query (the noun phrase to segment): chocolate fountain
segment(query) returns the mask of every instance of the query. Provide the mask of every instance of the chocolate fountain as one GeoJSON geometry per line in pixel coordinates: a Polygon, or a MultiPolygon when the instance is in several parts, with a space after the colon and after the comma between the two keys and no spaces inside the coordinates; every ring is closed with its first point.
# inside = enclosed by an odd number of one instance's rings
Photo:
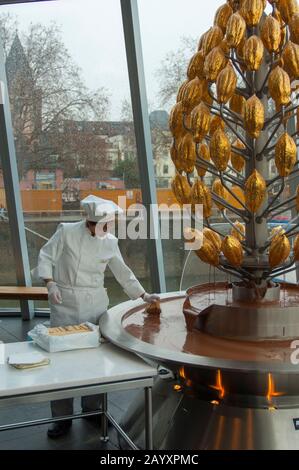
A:
{"type": "MultiPolygon", "coordinates": [[[[299,257],[299,188],[293,185],[298,173],[296,119],[298,106],[296,92],[299,75],[299,9],[296,0],[239,0],[229,0],[216,11],[214,25],[200,39],[197,51],[190,60],[186,80],[179,89],[176,103],[170,115],[170,128],[174,138],[171,154],[177,173],[171,186],[179,204],[191,204],[194,220],[197,214],[197,205],[202,205],[204,221],[202,233],[192,227],[186,232],[193,241],[201,241],[201,246],[194,251],[201,261],[227,274],[227,282],[217,282],[190,287],[186,292],[171,293],[162,296],[161,311],[146,313],[144,305],[129,302],[112,308],[101,324],[104,335],[117,345],[143,356],[173,372],[163,376],[163,368],[154,389],[154,442],[156,448],[171,449],[299,449],[299,368],[296,351],[299,346],[299,287],[276,280],[296,268],[299,257]],[[212,219],[213,203],[225,222],[231,226],[231,233],[225,236],[216,229],[212,219]],[[269,228],[270,219],[286,210],[292,210],[292,219],[286,227],[269,228]],[[286,188],[290,189],[291,197],[285,197],[286,188]],[[211,188],[206,183],[212,176],[213,182],[211,188]]],[[[142,404],[137,399],[123,418],[123,426],[132,438],[142,442],[142,404]]]]}

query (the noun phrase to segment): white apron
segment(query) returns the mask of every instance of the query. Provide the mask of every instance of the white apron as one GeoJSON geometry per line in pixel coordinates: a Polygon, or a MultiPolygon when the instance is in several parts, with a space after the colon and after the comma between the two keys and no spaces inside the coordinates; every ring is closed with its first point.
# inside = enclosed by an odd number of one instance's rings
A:
{"type": "Polygon", "coordinates": [[[97,324],[100,316],[107,310],[109,303],[108,295],[104,286],[104,273],[107,265],[130,298],[135,299],[139,297],[145,292],[140,284],[130,269],[125,263],[119,250],[117,238],[110,234],[101,239],[92,237],[84,220],[78,223],[60,224],[56,232],[40,251],[37,267],[34,271],[40,279],[53,279],[57,284],[61,292],[62,298],[62,304],[50,304],[52,326],[64,326],[88,321],[97,324]]]}

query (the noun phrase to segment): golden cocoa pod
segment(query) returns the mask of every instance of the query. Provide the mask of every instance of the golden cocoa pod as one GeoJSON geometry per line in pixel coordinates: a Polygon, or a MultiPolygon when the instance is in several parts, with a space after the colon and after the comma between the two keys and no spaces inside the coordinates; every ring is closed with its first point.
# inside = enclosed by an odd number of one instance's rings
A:
{"type": "Polygon", "coordinates": [[[208,81],[215,81],[217,78],[222,69],[226,66],[228,60],[225,56],[225,55],[223,51],[220,47],[215,47],[207,56],[205,60],[204,66],[204,70],[205,76],[208,81]]]}
{"type": "Polygon", "coordinates": [[[178,171],[182,171],[181,168],[177,168],[180,166],[178,149],[177,148],[175,144],[175,141],[173,141],[171,146],[170,149],[170,154],[172,161],[174,164],[177,170],[178,171]]]}
{"type": "Polygon", "coordinates": [[[239,240],[233,236],[229,235],[223,239],[222,244],[221,250],[231,266],[237,267],[241,265],[243,260],[243,251],[242,246],[239,240]]]}
{"type": "Polygon", "coordinates": [[[193,80],[196,77],[200,78],[204,78],[203,68],[204,68],[205,55],[204,55],[203,51],[197,51],[192,57],[189,63],[187,71],[187,75],[189,80],[193,80]]]}
{"type": "Polygon", "coordinates": [[[194,108],[191,113],[191,126],[194,142],[200,143],[209,131],[211,116],[208,107],[202,102],[194,108]]]}
{"type": "Polygon", "coordinates": [[[246,181],[245,186],[245,202],[248,209],[253,213],[257,212],[261,206],[264,200],[266,193],[266,183],[264,179],[256,169],[253,172],[246,181]]]}
{"type": "MultiPolygon", "coordinates": [[[[198,149],[198,155],[204,160],[208,162],[210,161],[210,153],[209,148],[207,144],[201,144],[198,149]]],[[[205,176],[207,169],[207,167],[203,168],[204,167],[199,166],[199,164],[196,164],[196,168],[198,176],[203,177],[205,176]]]]}
{"type": "Polygon", "coordinates": [[[245,65],[246,64],[242,65],[243,61],[244,63],[245,53],[245,46],[246,40],[245,36],[244,36],[239,45],[236,49],[236,52],[238,60],[241,61],[241,65],[240,66],[242,70],[246,70],[245,65]]]}
{"type": "Polygon", "coordinates": [[[281,67],[277,66],[271,72],[269,76],[268,83],[268,87],[270,96],[272,97],[275,102],[277,106],[285,105],[289,103],[291,98],[291,85],[289,75],[281,67]]]}
{"type": "Polygon", "coordinates": [[[206,185],[201,181],[196,179],[194,183],[191,190],[190,201],[191,202],[193,211],[197,211],[195,205],[202,205],[203,207],[203,217],[208,219],[211,215],[212,205],[212,200],[210,192],[206,185]]]}
{"type": "Polygon", "coordinates": [[[231,145],[229,140],[225,132],[219,127],[214,133],[211,139],[210,144],[210,155],[213,162],[216,168],[220,171],[225,171],[227,167],[230,158],[231,150],[231,145]]]}
{"type": "Polygon", "coordinates": [[[232,166],[236,171],[241,172],[244,167],[245,163],[245,159],[239,154],[234,151],[234,148],[238,149],[243,150],[246,148],[244,144],[239,140],[241,139],[237,139],[233,144],[231,150],[231,162],[232,166]]]}
{"type": "Polygon", "coordinates": [[[273,228],[270,233],[271,240],[277,239],[277,238],[285,233],[285,230],[281,227],[283,226],[277,226],[273,228]]]}
{"type": "Polygon", "coordinates": [[[284,234],[273,239],[271,242],[269,250],[269,263],[271,268],[273,268],[280,265],[281,264],[285,261],[286,261],[289,256],[291,248],[290,243],[288,239],[284,234]]]}
{"type": "Polygon", "coordinates": [[[198,46],[197,50],[199,51],[203,49],[203,45],[205,37],[207,33],[207,31],[201,35],[199,39],[198,46]]]}
{"type": "Polygon", "coordinates": [[[191,193],[191,189],[187,179],[184,175],[177,174],[173,179],[171,184],[172,190],[178,202],[183,205],[184,204],[189,204],[190,202],[191,193]]]}
{"type": "Polygon", "coordinates": [[[265,115],[263,103],[258,99],[256,95],[254,95],[246,101],[244,116],[244,125],[245,129],[252,138],[257,138],[262,130],[264,126],[265,115]]]}
{"type": "Polygon", "coordinates": [[[214,25],[220,27],[223,33],[224,34],[226,30],[227,24],[230,17],[233,13],[233,11],[231,7],[228,3],[225,3],[217,9],[214,20],[214,25]]]}
{"type": "Polygon", "coordinates": [[[185,171],[187,173],[192,173],[194,169],[196,158],[196,149],[194,141],[192,136],[190,133],[186,133],[182,138],[178,146],[178,151],[180,163],[181,170],[185,171]]]}
{"type": "Polygon", "coordinates": [[[295,43],[298,44],[299,44],[299,13],[295,13],[291,18],[290,23],[289,21],[290,40],[295,43]]]}
{"type": "Polygon", "coordinates": [[[288,41],[286,45],[282,54],[283,64],[284,62],[284,68],[289,75],[294,78],[298,78],[299,76],[299,45],[296,44],[290,41],[288,41]]]}
{"type": "Polygon", "coordinates": [[[234,93],[229,102],[229,108],[236,113],[241,115],[242,117],[244,114],[245,110],[246,100],[244,96],[234,93]]]}
{"type": "Polygon", "coordinates": [[[277,9],[273,10],[272,15],[280,24],[281,28],[281,39],[280,48],[282,48],[285,43],[286,37],[286,29],[284,26],[284,22],[278,9],[276,8],[277,9]]]}
{"type": "Polygon", "coordinates": [[[220,116],[216,115],[214,115],[211,121],[210,125],[210,129],[209,133],[211,137],[215,132],[216,130],[220,128],[224,131],[225,129],[225,124],[223,120],[220,116]]]}
{"type": "Polygon", "coordinates": [[[203,41],[203,45],[202,47],[204,55],[208,55],[212,49],[213,49],[220,44],[223,39],[223,33],[220,27],[218,26],[214,26],[209,29],[206,33],[203,41]]]}
{"type": "Polygon", "coordinates": [[[285,131],[280,137],[277,142],[275,148],[275,164],[277,168],[278,172],[281,177],[287,177],[292,170],[296,161],[297,153],[297,149],[296,144],[292,137],[285,131]]]}
{"type": "Polygon", "coordinates": [[[182,100],[182,95],[184,90],[186,86],[189,82],[189,81],[187,78],[180,86],[177,94],[177,97],[176,101],[178,102],[182,100]]]}
{"type": "Polygon", "coordinates": [[[222,242],[221,238],[218,233],[217,233],[213,230],[205,227],[203,230],[203,234],[204,240],[206,239],[210,241],[218,253],[220,253],[221,249],[222,242]]]}
{"type": "Polygon", "coordinates": [[[231,235],[240,241],[243,241],[245,238],[245,225],[242,223],[238,221],[237,221],[233,224],[234,226],[235,227],[231,229],[231,235]]]}
{"type": "Polygon", "coordinates": [[[219,74],[217,78],[216,85],[217,95],[217,99],[219,103],[227,103],[233,95],[235,91],[237,84],[237,76],[231,64],[228,64],[219,74]]]}
{"type": "Polygon", "coordinates": [[[295,238],[293,248],[294,261],[299,261],[299,236],[298,234],[295,238]]]}
{"type": "Polygon", "coordinates": [[[259,22],[263,13],[264,7],[263,1],[261,0],[243,0],[240,12],[244,19],[245,19],[247,26],[251,27],[256,26],[259,22]]]}
{"type": "Polygon", "coordinates": [[[244,48],[244,61],[248,70],[255,71],[259,69],[263,59],[264,50],[264,46],[262,40],[258,36],[254,35],[246,40],[244,48]]]}
{"type": "Polygon", "coordinates": [[[281,26],[278,20],[271,15],[269,15],[265,20],[261,28],[261,38],[265,47],[270,53],[275,52],[279,49],[281,42],[281,26]]]}
{"type": "Polygon", "coordinates": [[[280,13],[285,23],[289,23],[293,15],[299,12],[297,0],[279,0],[278,7],[280,13]]]}
{"type": "Polygon", "coordinates": [[[183,111],[182,102],[178,102],[171,110],[169,118],[169,127],[172,134],[174,138],[178,138],[186,133],[186,131],[183,125],[183,111]]]}
{"type": "Polygon", "coordinates": [[[195,251],[196,255],[204,262],[213,266],[218,266],[219,264],[219,254],[212,243],[206,238],[205,237],[202,245],[200,249],[195,251]]]}
{"type": "MultiPolygon", "coordinates": [[[[217,178],[213,183],[212,188],[212,192],[214,193],[220,198],[224,200],[227,200],[228,196],[228,192],[224,186],[222,184],[219,178],[217,178]]],[[[215,205],[219,208],[220,212],[226,208],[219,202],[214,201],[215,205]]]]}
{"type": "Polygon", "coordinates": [[[205,104],[212,105],[213,103],[213,99],[211,95],[209,93],[209,84],[207,80],[205,79],[204,79],[200,82],[202,82],[202,100],[205,104]]]}
{"type": "Polygon", "coordinates": [[[195,77],[195,78],[187,83],[182,93],[182,110],[184,113],[188,113],[192,111],[192,110],[196,105],[200,103],[202,94],[202,88],[203,80],[198,78],[199,77],[195,77]]]}
{"type": "Polygon", "coordinates": [[[234,13],[229,19],[227,25],[225,39],[229,47],[233,48],[237,48],[239,46],[243,39],[245,35],[246,27],[246,23],[243,17],[238,13],[234,13]]]}

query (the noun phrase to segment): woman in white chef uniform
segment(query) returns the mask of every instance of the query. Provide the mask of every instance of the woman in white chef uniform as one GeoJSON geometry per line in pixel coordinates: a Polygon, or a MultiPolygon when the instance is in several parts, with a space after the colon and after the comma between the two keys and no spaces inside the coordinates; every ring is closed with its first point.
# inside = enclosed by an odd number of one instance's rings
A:
{"type": "MultiPolygon", "coordinates": [[[[107,310],[109,301],[104,284],[104,271],[108,266],[127,295],[132,299],[142,297],[144,301],[150,303],[160,299],[157,294],[147,294],[129,267],[125,264],[118,246],[118,239],[107,230],[107,223],[118,213],[122,212],[122,208],[110,201],[90,195],[81,201],[81,205],[85,212],[86,219],[76,223],[63,223],[59,225],[56,232],[40,251],[36,270],[38,277],[45,281],[47,288],[51,314],[50,318],[51,326],[64,326],[78,324],[87,321],[97,324],[101,315],[107,310]]],[[[50,402],[53,416],[71,415],[73,411],[73,398],[50,402]]],[[[55,438],[67,433],[72,423],[71,421],[55,422],[48,431],[49,437],[55,438]]],[[[81,403],[83,411],[92,411],[100,408],[100,396],[82,397],[81,403]]]]}

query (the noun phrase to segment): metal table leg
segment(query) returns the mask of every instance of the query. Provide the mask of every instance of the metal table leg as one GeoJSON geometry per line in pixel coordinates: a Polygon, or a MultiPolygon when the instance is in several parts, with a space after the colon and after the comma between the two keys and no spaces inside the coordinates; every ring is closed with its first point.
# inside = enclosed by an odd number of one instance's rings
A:
{"type": "Polygon", "coordinates": [[[145,387],[144,391],[145,393],[145,448],[148,450],[153,450],[153,428],[152,407],[152,387],[145,387]]]}
{"type": "Polygon", "coordinates": [[[102,410],[103,412],[101,416],[101,441],[106,442],[109,440],[108,431],[108,423],[107,414],[108,404],[107,393],[103,393],[102,396],[102,410]]]}

